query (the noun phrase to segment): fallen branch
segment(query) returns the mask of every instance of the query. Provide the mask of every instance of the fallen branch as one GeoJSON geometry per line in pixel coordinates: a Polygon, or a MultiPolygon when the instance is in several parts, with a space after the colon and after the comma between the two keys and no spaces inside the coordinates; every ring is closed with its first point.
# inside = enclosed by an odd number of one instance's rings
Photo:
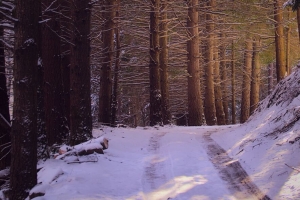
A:
{"type": "Polygon", "coordinates": [[[294,167],[290,166],[289,165],[285,163],[285,165],[292,169],[297,171],[300,172],[300,170],[294,167]]]}

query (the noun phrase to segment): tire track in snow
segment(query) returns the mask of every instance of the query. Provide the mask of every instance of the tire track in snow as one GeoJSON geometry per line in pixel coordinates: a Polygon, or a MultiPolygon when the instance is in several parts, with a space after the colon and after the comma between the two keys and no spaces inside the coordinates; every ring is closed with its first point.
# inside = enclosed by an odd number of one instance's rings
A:
{"type": "Polygon", "coordinates": [[[215,142],[210,136],[214,132],[208,132],[201,137],[204,139],[204,147],[206,147],[207,153],[211,161],[215,167],[219,172],[221,178],[226,182],[227,182],[228,188],[236,198],[241,199],[248,199],[271,200],[267,195],[263,194],[260,190],[250,179],[246,171],[242,167],[238,161],[235,161],[231,158],[229,156],[224,149],[215,142]]]}
{"type": "Polygon", "coordinates": [[[160,139],[167,133],[158,133],[153,136],[150,139],[148,148],[148,152],[152,155],[153,155],[146,165],[144,172],[142,183],[144,192],[147,193],[151,192],[159,188],[163,183],[167,181],[167,178],[164,172],[164,165],[165,163],[161,160],[161,156],[159,154],[160,142],[159,144],[160,139]]]}

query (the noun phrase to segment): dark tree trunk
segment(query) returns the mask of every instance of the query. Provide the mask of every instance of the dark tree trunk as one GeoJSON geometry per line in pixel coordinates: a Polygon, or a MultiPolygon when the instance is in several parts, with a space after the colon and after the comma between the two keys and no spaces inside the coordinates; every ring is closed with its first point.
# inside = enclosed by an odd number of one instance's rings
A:
{"type": "Polygon", "coordinates": [[[104,9],[103,15],[105,22],[103,26],[103,32],[102,36],[103,46],[103,57],[101,70],[100,75],[100,80],[99,103],[99,108],[98,121],[102,124],[110,125],[111,121],[111,117],[112,111],[111,107],[112,87],[112,74],[114,43],[114,30],[115,24],[114,26],[115,10],[115,1],[108,0],[104,0],[105,5],[103,5],[104,9]]]}
{"type": "Polygon", "coordinates": [[[90,3],[88,0],[84,1],[80,0],[74,0],[71,6],[71,15],[74,22],[74,32],[72,35],[72,40],[71,40],[73,44],[71,50],[70,77],[70,142],[69,140],[70,145],[75,145],[85,141],[92,137],[92,125],[91,108],[90,85],[90,16],[91,11],[90,8],[90,3]]]}
{"type": "Polygon", "coordinates": [[[68,133],[66,117],[65,116],[63,101],[63,89],[61,67],[61,54],[60,50],[61,45],[59,36],[61,36],[60,25],[60,18],[58,14],[59,10],[54,10],[60,7],[59,1],[43,0],[44,8],[52,8],[42,16],[45,19],[49,19],[42,26],[42,56],[44,71],[44,91],[45,123],[48,146],[55,144],[60,144],[65,141],[68,133]]]}
{"type": "MultiPolygon", "coordinates": [[[[120,31],[119,22],[117,22],[117,26],[115,29],[116,47],[116,58],[115,63],[113,85],[113,89],[111,111],[111,125],[116,125],[116,117],[118,105],[117,99],[118,97],[118,85],[119,79],[120,61],[120,53],[121,49],[120,42],[120,31]]],[[[116,0],[116,19],[119,20],[120,2],[120,0],[116,0]]]]}
{"type": "Polygon", "coordinates": [[[150,80],[150,126],[159,125],[163,124],[162,119],[162,100],[160,84],[160,73],[159,68],[160,64],[159,60],[160,54],[159,31],[159,16],[160,4],[160,0],[151,0],[150,24],[150,62],[149,66],[150,74],[149,72],[150,80]]]}
{"type": "Polygon", "coordinates": [[[13,71],[14,79],[14,108],[13,115],[14,117],[11,134],[12,144],[11,154],[12,158],[11,162],[10,179],[10,199],[17,200],[22,200],[26,198],[30,189],[37,184],[37,171],[36,167],[37,163],[37,94],[37,73],[39,30],[39,24],[38,26],[39,17],[40,1],[36,0],[16,0],[15,18],[19,20],[15,23],[15,35],[14,58],[14,67],[13,71]]]}
{"type": "MultiPolygon", "coordinates": [[[[61,17],[60,21],[61,31],[61,37],[63,38],[61,41],[61,70],[62,74],[63,90],[63,103],[65,115],[69,129],[70,129],[70,72],[71,52],[70,54],[71,49],[71,45],[70,45],[72,29],[71,20],[67,17],[61,17]]],[[[61,0],[61,13],[63,13],[63,16],[71,16],[71,13],[70,8],[71,4],[69,0],[61,0]]]]}
{"type": "MultiPolygon", "coordinates": [[[[10,125],[9,104],[9,100],[7,90],[6,80],[5,59],[4,50],[4,46],[2,42],[0,42],[0,122],[1,120],[0,127],[0,170],[4,169],[10,165],[10,154],[9,154],[11,142],[10,135],[10,125]]],[[[3,38],[3,29],[4,28],[0,27],[0,37],[3,38]]]]}
{"type": "Polygon", "coordinates": [[[160,79],[162,98],[162,110],[163,124],[170,124],[171,122],[171,116],[169,108],[169,89],[168,68],[168,31],[167,12],[167,8],[168,0],[162,0],[161,5],[161,12],[160,33],[160,49],[161,47],[160,56],[160,79]]]}

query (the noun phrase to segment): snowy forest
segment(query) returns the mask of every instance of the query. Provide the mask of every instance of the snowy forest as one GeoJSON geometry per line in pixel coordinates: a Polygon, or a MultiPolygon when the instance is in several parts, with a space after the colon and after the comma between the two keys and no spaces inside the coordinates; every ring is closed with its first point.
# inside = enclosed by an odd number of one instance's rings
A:
{"type": "Polygon", "coordinates": [[[109,199],[145,199],[149,200],[186,199],[207,200],[224,199],[228,200],[249,199],[300,199],[300,127],[299,123],[300,115],[300,81],[300,0],[87,0],[0,0],[0,200],[109,199]]]}

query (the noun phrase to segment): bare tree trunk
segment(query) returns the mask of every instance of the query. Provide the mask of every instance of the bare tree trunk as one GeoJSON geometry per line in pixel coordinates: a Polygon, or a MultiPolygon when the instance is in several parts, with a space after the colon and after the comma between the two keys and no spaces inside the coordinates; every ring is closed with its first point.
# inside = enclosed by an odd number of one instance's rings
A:
{"type": "MultiPolygon", "coordinates": [[[[5,60],[4,49],[4,45],[1,41],[0,44],[0,122],[0,170],[4,169],[10,165],[10,159],[11,157],[9,152],[10,152],[11,139],[10,138],[10,129],[9,122],[10,124],[9,105],[9,100],[7,90],[6,79],[5,60]]],[[[0,27],[0,37],[3,38],[3,29],[4,28],[0,27]]]]}
{"type": "Polygon", "coordinates": [[[214,43],[214,58],[215,62],[214,71],[214,77],[215,83],[214,83],[215,101],[216,110],[217,124],[220,125],[224,125],[226,124],[225,119],[225,115],[223,106],[222,91],[221,86],[220,67],[219,49],[216,44],[217,38],[215,38],[214,43]]]}
{"type": "Polygon", "coordinates": [[[60,19],[58,14],[59,10],[54,10],[60,7],[59,1],[45,0],[43,2],[44,8],[51,8],[49,12],[47,12],[43,15],[44,19],[50,19],[43,23],[42,28],[42,56],[44,71],[44,97],[45,105],[44,103],[45,113],[45,123],[47,139],[48,145],[59,144],[66,140],[68,132],[66,119],[64,110],[64,106],[62,102],[64,102],[63,94],[64,94],[63,88],[63,84],[61,70],[61,56],[60,47],[61,45],[59,36],[61,36],[60,25],[60,19]]]}
{"type": "MultiPolygon", "coordinates": [[[[63,102],[65,115],[67,122],[68,127],[70,130],[70,69],[71,55],[70,50],[71,52],[71,46],[70,44],[71,40],[72,26],[71,21],[68,17],[61,17],[60,21],[62,38],[64,38],[61,42],[61,67],[63,86],[63,102]]],[[[61,4],[62,8],[61,11],[63,15],[64,16],[71,16],[71,10],[70,12],[71,2],[68,0],[61,0],[61,4]]]]}
{"type": "Polygon", "coordinates": [[[70,124],[70,145],[75,145],[85,141],[92,137],[92,125],[91,108],[90,85],[90,16],[91,11],[90,8],[90,1],[74,0],[71,6],[71,15],[74,22],[74,32],[72,35],[72,43],[74,44],[71,49],[70,79],[70,124]]]}
{"type": "Polygon", "coordinates": [[[279,1],[280,0],[274,0],[274,10],[275,30],[275,38],[276,58],[276,66],[277,82],[278,82],[284,78],[286,74],[286,70],[284,62],[284,36],[283,25],[284,27],[283,20],[283,12],[282,7],[279,1]]]}
{"type": "Polygon", "coordinates": [[[300,7],[298,7],[297,10],[297,21],[298,29],[299,41],[300,43],[300,7]]]}
{"type": "Polygon", "coordinates": [[[242,123],[246,122],[250,115],[250,98],[251,78],[251,74],[252,54],[252,40],[250,39],[249,38],[246,42],[245,54],[244,59],[244,71],[243,78],[242,91],[241,110],[240,122],[242,123]]]}
{"type": "MultiPolygon", "coordinates": [[[[112,96],[111,115],[111,125],[115,125],[116,121],[116,117],[118,104],[117,100],[118,96],[118,85],[119,79],[120,61],[120,53],[121,49],[120,42],[120,26],[119,28],[120,23],[118,22],[117,21],[117,26],[115,29],[116,50],[116,55],[114,72],[113,87],[112,96]]],[[[116,19],[119,20],[120,2],[120,0],[116,0],[116,19]]]]}
{"type": "Polygon", "coordinates": [[[150,62],[149,66],[150,74],[149,72],[150,84],[150,126],[159,125],[163,124],[162,119],[162,98],[160,84],[160,73],[159,68],[160,64],[159,60],[160,52],[159,27],[159,16],[160,4],[160,0],[151,0],[150,24],[150,62]]]}
{"type": "Polygon", "coordinates": [[[274,86],[273,83],[273,77],[274,63],[270,63],[268,66],[268,74],[269,72],[268,77],[268,94],[271,94],[274,86]]]}
{"type": "MultiPolygon", "coordinates": [[[[286,28],[286,59],[285,63],[286,67],[285,69],[288,76],[291,72],[290,61],[290,49],[291,33],[291,24],[289,21],[288,24],[286,28]]],[[[291,15],[291,11],[292,10],[288,9],[288,19],[286,20],[290,21],[291,15]]]]}
{"type": "MultiPolygon", "coordinates": [[[[204,102],[206,123],[209,125],[216,125],[217,121],[216,114],[215,100],[214,83],[214,67],[215,63],[213,58],[214,54],[214,20],[213,13],[209,12],[206,15],[206,30],[208,35],[207,38],[207,47],[206,60],[207,60],[205,72],[205,79],[206,83],[205,98],[204,102]]],[[[214,1],[209,1],[208,4],[209,7],[213,7],[213,5],[214,1]]]]}
{"type": "Polygon", "coordinates": [[[12,143],[11,156],[12,154],[10,173],[10,194],[9,199],[25,199],[28,195],[29,189],[37,184],[37,98],[37,70],[39,38],[39,19],[40,1],[34,0],[15,0],[15,15],[14,17],[19,20],[15,23],[14,66],[13,70],[14,80],[14,106],[13,115],[14,117],[11,134],[12,143]]]}
{"type": "Polygon", "coordinates": [[[104,4],[104,9],[105,9],[103,14],[105,22],[103,26],[103,35],[102,33],[103,39],[103,58],[101,70],[100,75],[100,80],[99,103],[99,108],[98,121],[103,124],[110,125],[111,121],[111,107],[112,85],[112,75],[114,43],[114,35],[115,25],[114,23],[115,13],[114,9],[115,5],[115,1],[104,0],[105,6],[104,4]]]}
{"type": "MultiPolygon", "coordinates": [[[[220,54],[221,62],[220,60],[221,77],[222,85],[221,83],[222,89],[222,102],[224,110],[225,118],[225,123],[228,124],[229,124],[229,116],[228,93],[228,89],[227,72],[227,65],[226,67],[227,62],[225,61],[226,59],[226,49],[223,43],[220,48],[220,54]]],[[[222,41],[223,40],[225,39],[225,34],[221,34],[222,41]]]]}
{"type": "Polygon", "coordinates": [[[232,70],[231,77],[231,85],[232,91],[231,89],[232,97],[231,107],[232,113],[232,124],[236,124],[236,98],[235,91],[236,93],[235,89],[236,91],[235,82],[236,71],[235,66],[235,54],[234,43],[232,40],[232,44],[231,57],[232,55],[231,62],[231,72],[232,70]]]}
{"type": "Polygon", "coordinates": [[[162,111],[163,123],[168,125],[171,121],[171,115],[169,109],[169,90],[168,69],[168,31],[167,12],[167,8],[168,0],[162,0],[161,5],[161,12],[160,33],[160,49],[161,47],[160,56],[160,79],[162,98],[162,111]]]}
{"type": "Polygon", "coordinates": [[[187,0],[188,8],[188,13],[187,26],[189,38],[187,42],[188,62],[188,115],[188,126],[198,126],[203,124],[203,106],[201,97],[200,76],[200,70],[199,61],[200,57],[199,52],[199,40],[198,19],[199,15],[197,9],[198,4],[198,0],[187,0]]]}
{"type": "Polygon", "coordinates": [[[260,46],[260,42],[259,40],[255,40],[253,43],[253,49],[252,68],[251,84],[250,105],[250,114],[252,114],[257,107],[259,102],[260,84],[260,69],[259,56],[260,46]]]}

